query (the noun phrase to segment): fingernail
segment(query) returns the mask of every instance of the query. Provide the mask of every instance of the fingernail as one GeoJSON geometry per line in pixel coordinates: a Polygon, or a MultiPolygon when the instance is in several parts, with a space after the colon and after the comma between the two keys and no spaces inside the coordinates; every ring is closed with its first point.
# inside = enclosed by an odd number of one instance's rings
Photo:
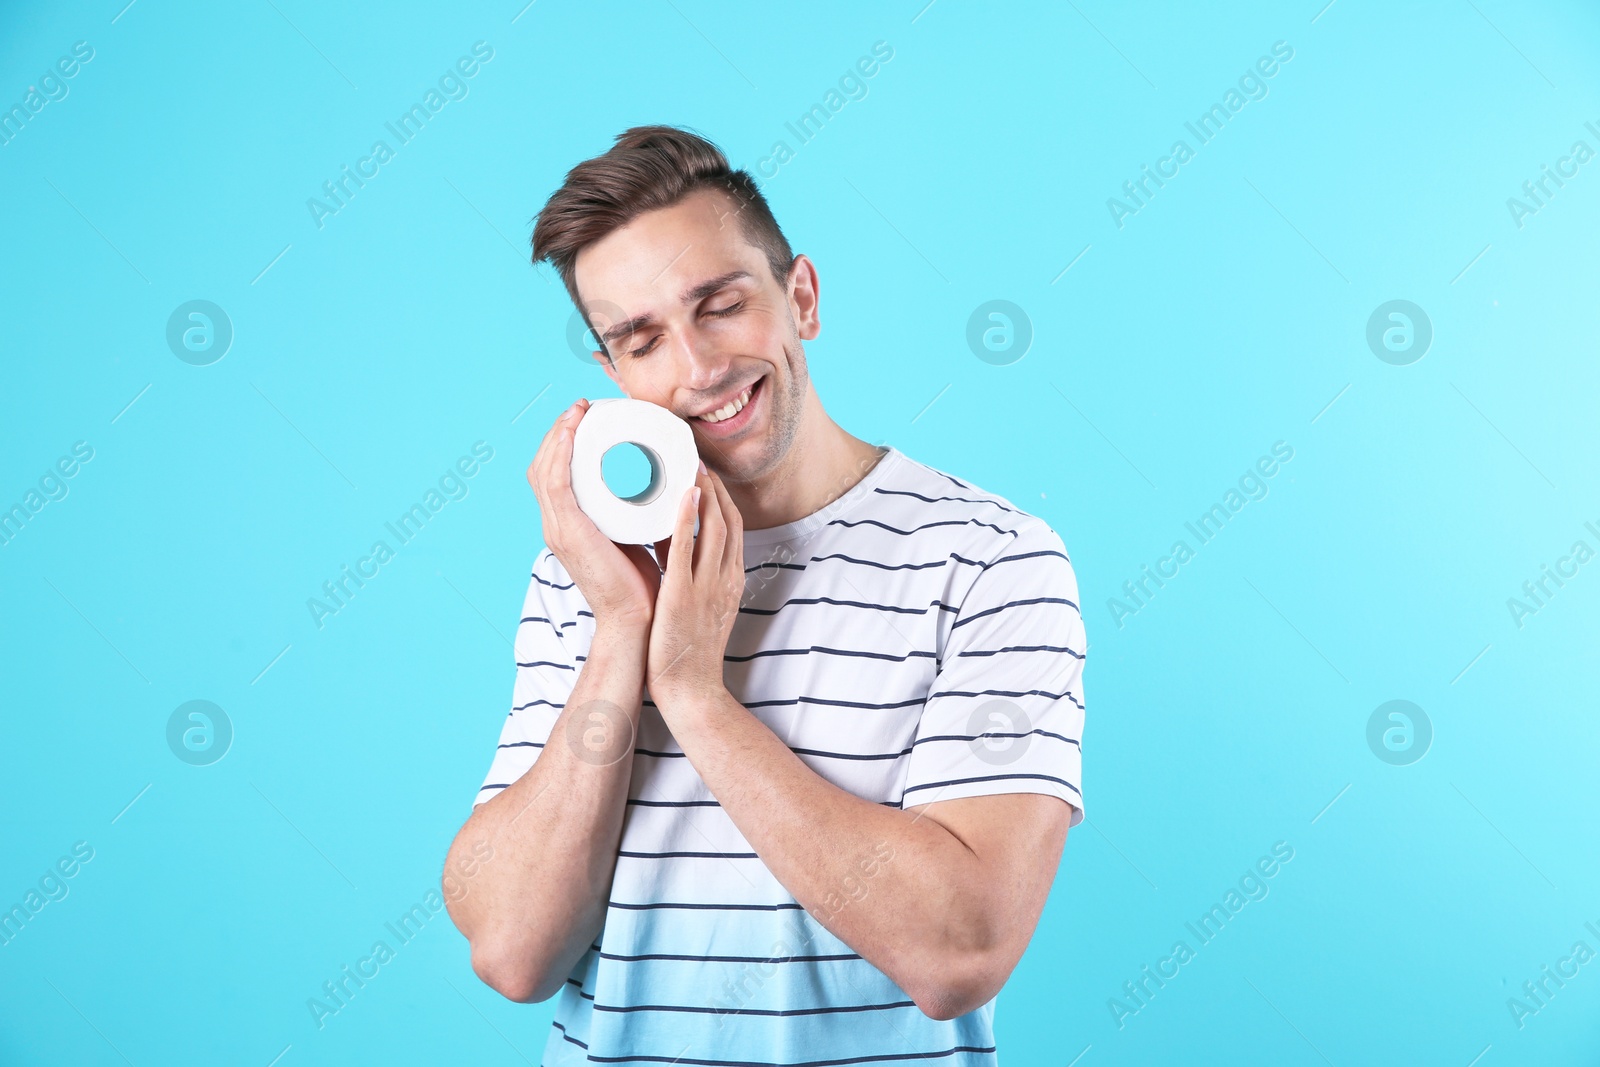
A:
{"type": "Polygon", "coordinates": [[[702,459],[699,463],[699,472],[702,474],[707,474],[707,468],[702,459]]]}

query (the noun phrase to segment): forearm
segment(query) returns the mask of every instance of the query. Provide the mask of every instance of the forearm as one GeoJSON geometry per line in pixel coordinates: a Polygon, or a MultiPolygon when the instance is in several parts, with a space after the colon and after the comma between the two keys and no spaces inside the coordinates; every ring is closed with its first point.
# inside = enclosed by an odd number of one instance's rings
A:
{"type": "Polygon", "coordinates": [[[954,834],[933,820],[871,802],[830,783],[808,767],[769,728],[720,688],[714,695],[671,698],[662,703],[671,730],[701,778],[772,874],[818,922],[896,982],[924,1011],[947,1009],[951,990],[963,990],[982,1001],[1000,935],[977,858],[954,834]]]}
{"type": "Polygon", "coordinates": [[[598,629],[573,690],[533,768],[474,812],[453,842],[445,867],[466,887],[449,904],[450,914],[472,946],[473,966],[483,980],[515,1001],[542,1000],[553,994],[603,925],[631,775],[633,740],[637,732],[648,631],[598,629]],[[470,866],[470,878],[459,877],[470,866]]]}

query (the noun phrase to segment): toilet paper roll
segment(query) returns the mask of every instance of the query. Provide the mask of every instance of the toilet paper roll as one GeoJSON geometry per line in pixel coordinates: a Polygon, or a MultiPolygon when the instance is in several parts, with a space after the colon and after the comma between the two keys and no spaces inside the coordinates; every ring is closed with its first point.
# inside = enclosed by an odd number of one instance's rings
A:
{"type": "Polygon", "coordinates": [[[630,398],[606,398],[593,401],[575,430],[571,467],[571,483],[578,505],[606,537],[621,544],[651,544],[671,536],[682,497],[695,483],[700,461],[690,425],[669,410],[654,403],[630,398]],[[642,451],[650,464],[650,482],[645,489],[631,497],[617,497],[602,478],[602,460],[607,451],[621,443],[632,443],[642,451]]]}

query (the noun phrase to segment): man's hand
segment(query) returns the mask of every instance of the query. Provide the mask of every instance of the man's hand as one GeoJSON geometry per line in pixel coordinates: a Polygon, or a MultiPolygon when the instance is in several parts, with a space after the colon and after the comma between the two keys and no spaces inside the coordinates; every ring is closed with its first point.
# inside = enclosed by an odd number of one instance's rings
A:
{"type": "MultiPolygon", "coordinates": [[[[597,628],[615,623],[628,630],[648,627],[657,603],[661,573],[650,556],[641,545],[621,545],[604,536],[578,505],[570,483],[574,431],[591,405],[582,398],[558,418],[546,435],[526,474],[539,502],[545,543],[574,580],[595,615],[597,628]]],[[[666,544],[665,540],[657,544],[658,553],[666,544]]]]}
{"type": "Polygon", "coordinates": [[[695,487],[685,493],[672,538],[656,546],[664,568],[651,626],[645,683],[656,700],[666,694],[708,694],[723,687],[723,659],[745,589],[742,517],[721,479],[701,464],[695,487]],[[697,515],[701,526],[698,537],[692,532],[697,515]]]}

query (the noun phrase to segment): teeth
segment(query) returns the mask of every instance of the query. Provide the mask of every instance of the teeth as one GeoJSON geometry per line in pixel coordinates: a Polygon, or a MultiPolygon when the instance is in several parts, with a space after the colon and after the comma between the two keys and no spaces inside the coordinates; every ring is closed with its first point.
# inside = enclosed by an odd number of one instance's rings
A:
{"type": "Polygon", "coordinates": [[[697,417],[704,421],[714,423],[726,420],[739,412],[746,404],[750,397],[751,390],[747,389],[733,401],[716,411],[697,417]]]}

